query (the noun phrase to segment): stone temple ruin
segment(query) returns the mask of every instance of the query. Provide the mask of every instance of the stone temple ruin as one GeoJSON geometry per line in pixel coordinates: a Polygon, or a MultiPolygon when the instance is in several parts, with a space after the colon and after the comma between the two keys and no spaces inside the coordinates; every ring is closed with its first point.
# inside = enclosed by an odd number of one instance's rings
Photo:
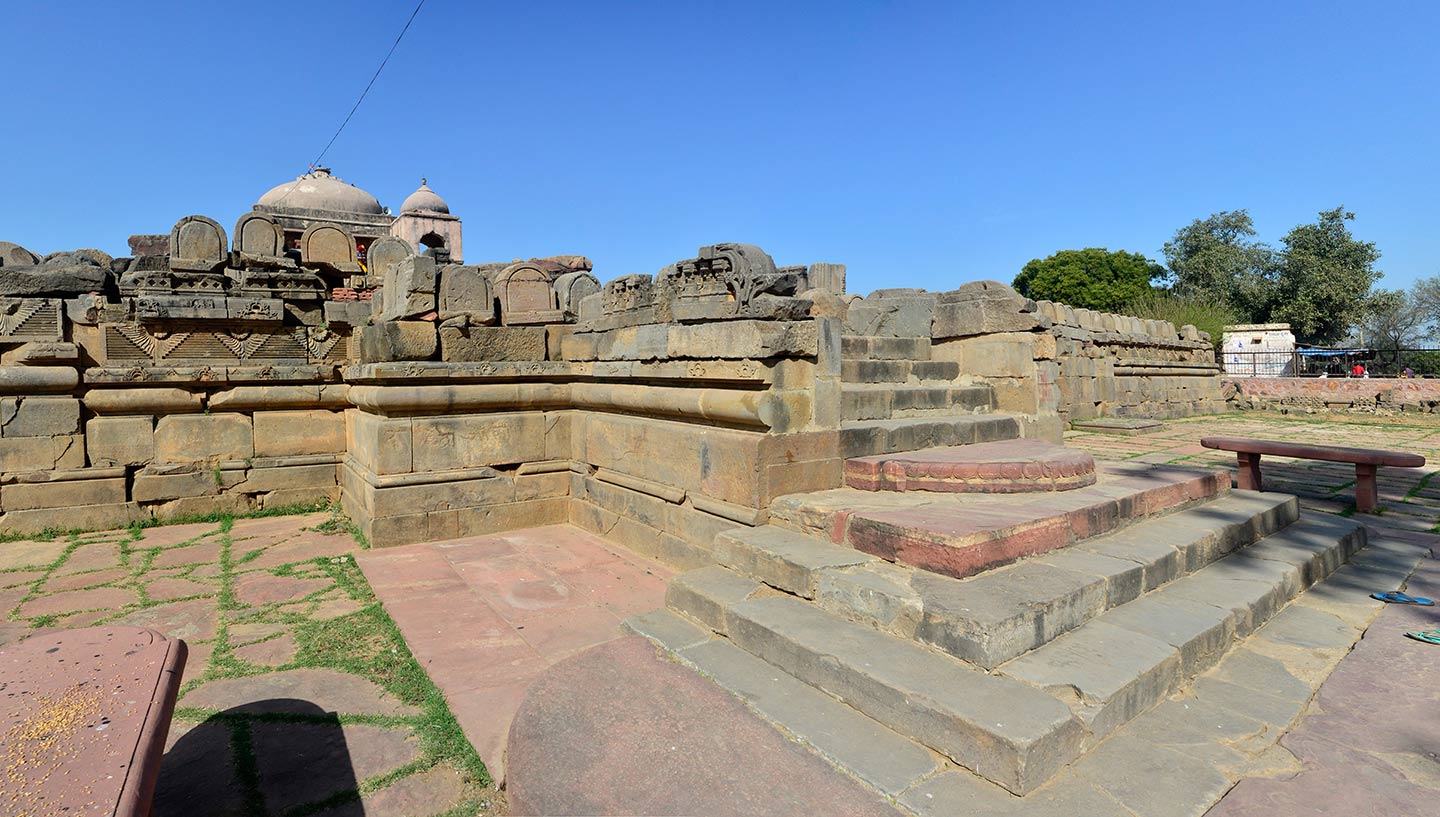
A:
{"type": "Polygon", "coordinates": [[[1027,300],[997,281],[958,282],[955,290],[883,289],[864,297],[847,293],[843,264],[779,265],[756,245],[717,242],[658,270],[603,281],[581,255],[462,264],[458,219],[423,185],[396,218],[320,170],[268,193],[230,229],[199,214],[180,219],[166,236],[132,236],[130,259],[86,249],[40,257],[13,243],[0,246],[0,531],[120,527],[137,520],[337,501],[374,547],[568,522],[683,570],[670,587],[671,612],[633,625],[683,653],[689,631],[721,636],[911,740],[1016,793],[1026,793],[1197,673],[1364,543],[1364,528],[1346,519],[1298,522],[1294,498],[1234,491],[1224,475],[1140,464],[1104,465],[1057,445],[1067,422],[1102,417],[1169,417],[1225,410],[1210,339],[1193,328],[1027,300]],[[1014,715],[1000,724],[985,714],[998,704],[1014,715]]]}

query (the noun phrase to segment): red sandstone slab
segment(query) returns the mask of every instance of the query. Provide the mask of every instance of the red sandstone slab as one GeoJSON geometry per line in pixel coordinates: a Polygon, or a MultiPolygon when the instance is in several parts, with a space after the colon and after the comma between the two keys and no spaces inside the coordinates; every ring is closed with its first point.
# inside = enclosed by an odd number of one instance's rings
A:
{"type": "Polygon", "coordinates": [[[143,817],[149,813],[166,737],[186,657],[186,645],[151,630],[128,627],[99,627],[33,636],[0,651],[0,678],[4,678],[5,702],[0,721],[0,752],[7,814],[105,813],[121,817],[143,817]]]}
{"type": "Polygon", "coordinates": [[[810,527],[831,532],[833,540],[885,559],[961,578],[1110,532],[1134,520],[1167,512],[1229,490],[1229,477],[1224,471],[1205,471],[1169,466],[1103,465],[1096,484],[1066,492],[998,495],[889,493],[842,489],[816,493],[778,504],[777,513],[810,527]]]}
{"type": "Polygon", "coordinates": [[[1093,484],[1096,480],[1094,458],[1086,452],[1034,439],[1017,439],[970,445],[931,448],[917,451],[852,458],[845,462],[845,481],[850,488],[873,491],[924,491],[954,493],[1020,493],[1066,491],[1093,484]]]}

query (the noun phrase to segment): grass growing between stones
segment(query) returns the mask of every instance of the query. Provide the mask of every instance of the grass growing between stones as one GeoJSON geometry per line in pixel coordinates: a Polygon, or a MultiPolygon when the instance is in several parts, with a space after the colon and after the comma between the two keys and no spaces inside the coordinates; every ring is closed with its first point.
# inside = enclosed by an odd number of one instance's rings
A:
{"type": "MultiPolygon", "coordinates": [[[[247,515],[219,514],[202,522],[214,525],[185,538],[157,535],[160,526],[142,525],[103,534],[58,533],[34,551],[47,561],[0,568],[0,588],[11,585],[2,608],[8,618],[31,628],[136,623],[169,632],[175,627],[203,627],[198,637],[179,633],[192,648],[172,731],[175,735],[202,724],[228,735],[232,782],[244,814],[307,817],[354,801],[412,776],[434,771],[459,782],[463,794],[446,816],[493,814],[503,803],[481,759],[467,741],[444,698],[412,654],[355,563],[349,523],[327,504],[331,517],[307,528],[297,519],[293,529],[277,535],[270,524],[238,531],[237,520],[280,515],[277,511],[247,515]],[[414,755],[396,759],[397,765],[320,799],[277,810],[269,802],[251,727],[267,723],[327,724],[340,728],[352,725],[396,729],[413,736],[414,755]],[[339,712],[309,715],[221,711],[185,705],[184,696],[210,682],[251,677],[262,683],[265,674],[298,669],[332,670],[360,677],[419,712],[396,716],[339,712]],[[108,609],[25,609],[26,603],[91,587],[132,592],[134,601],[108,609]],[[193,585],[201,592],[153,599],[147,588],[166,579],[183,589],[193,585]],[[289,582],[296,588],[291,594],[254,595],[255,584],[289,582]],[[283,647],[266,659],[246,660],[258,644],[283,647]],[[103,550],[84,554],[85,563],[67,565],[78,552],[92,544],[103,550]],[[53,580],[63,581],[63,589],[46,589],[53,580]],[[3,580],[8,574],[21,578],[14,584],[3,580]]],[[[156,817],[178,813],[158,807],[156,817]]],[[[77,595],[79,607],[95,607],[77,595]]]]}

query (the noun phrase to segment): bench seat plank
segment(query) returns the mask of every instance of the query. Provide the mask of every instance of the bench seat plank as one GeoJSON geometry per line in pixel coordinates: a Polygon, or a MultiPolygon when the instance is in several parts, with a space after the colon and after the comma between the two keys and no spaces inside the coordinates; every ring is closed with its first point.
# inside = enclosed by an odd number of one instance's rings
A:
{"type": "Polygon", "coordinates": [[[1237,483],[1241,489],[1262,490],[1260,463],[1261,457],[1267,455],[1355,464],[1356,473],[1356,509],[1362,512],[1374,512],[1378,505],[1378,488],[1376,473],[1379,466],[1418,467],[1426,464],[1425,457],[1412,453],[1383,450],[1307,444],[1245,438],[1219,437],[1202,437],[1199,443],[1206,448],[1236,452],[1239,472],[1237,483]]]}
{"type": "Polygon", "coordinates": [[[1307,444],[1268,440],[1224,437],[1205,437],[1200,440],[1202,446],[1213,449],[1306,459],[1381,466],[1410,467],[1420,467],[1426,463],[1425,457],[1411,453],[1383,450],[1307,444]]]}
{"type": "Polygon", "coordinates": [[[134,627],[93,627],[56,631],[27,638],[0,651],[0,752],[6,801],[0,807],[6,814],[103,814],[118,817],[148,816],[187,652],[184,641],[168,639],[157,631],[134,627]]]}

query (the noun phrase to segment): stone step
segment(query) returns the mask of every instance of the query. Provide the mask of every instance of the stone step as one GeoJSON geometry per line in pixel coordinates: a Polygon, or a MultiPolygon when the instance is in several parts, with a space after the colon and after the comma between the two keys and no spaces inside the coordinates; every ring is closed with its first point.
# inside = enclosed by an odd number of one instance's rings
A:
{"type": "Polygon", "coordinates": [[[1338,517],[1315,514],[1182,578],[1109,611],[1066,634],[1000,666],[999,673],[1050,692],[1066,703],[1085,725],[1091,744],[1097,741],[1166,698],[1195,676],[1215,665],[1235,641],[1250,635],[1311,585],[1326,578],[1366,544],[1366,530],[1362,524],[1338,517]]]}
{"type": "Polygon", "coordinates": [[[1019,439],[962,446],[939,447],[917,451],[847,459],[843,468],[847,487],[870,491],[925,491],[947,493],[1024,493],[1069,490],[1093,484],[1096,480],[1094,458],[1086,452],[1036,439],[1019,439]]]}
{"type": "Polygon", "coordinates": [[[716,561],[736,573],[782,591],[813,600],[831,612],[901,637],[916,640],[989,670],[1042,645],[1100,615],[1205,567],[1223,556],[1284,528],[1299,517],[1295,497],[1237,490],[1223,498],[1010,566],[961,580],[883,561],[847,547],[774,525],[729,530],[716,536],[713,552],[716,561]]]}
{"type": "Polygon", "coordinates": [[[1035,788],[1080,754],[1085,739],[1082,724],[1065,704],[1041,690],[1013,679],[988,674],[955,659],[829,613],[803,599],[773,591],[756,582],[744,598],[735,598],[745,579],[717,565],[674,577],[667,601],[670,608],[705,623],[737,647],[845,703],[893,731],[909,737],[1015,793],[1023,794],[1035,788]]]}
{"type": "Polygon", "coordinates": [[[860,384],[899,383],[948,383],[958,379],[960,372],[959,364],[953,361],[869,359],[842,359],[842,382],[860,384]]]}
{"type": "Polygon", "coordinates": [[[987,385],[964,386],[893,384],[841,384],[842,420],[865,420],[928,416],[960,415],[987,412],[994,407],[994,391],[987,385]]]}
{"type": "Polygon", "coordinates": [[[913,492],[875,492],[844,488],[778,497],[769,508],[774,523],[897,562],[958,578],[962,578],[1104,534],[1149,517],[1161,515],[1229,491],[1229,473],[1160,465],[1108,463],[1098,468],[1094,485],[1063,492],[1039,494],[964,494],[913,492]]]}
{"type": "Polygon", "coordinates": [[[747,652],[668,608],[625,619],[624,628],[650,639],[745,702],[757,714],[883,794],[893,798],[941,769],[937,756],[915,742],[862,713],[747,652]]]}
{"type": "Polygon", "coordinates": [[[889,337],[854,335],[845,335],[841,337],[842,345],[842,360],[897,360],[924,361],[930,359],[931,341],[930,337],[889,337]]]}
{"type": "Polygon", "coordinates": [[[1018,438],[1022,432],[1017,418],[1009,414],[987,413],[983,414],[934,418],[924,417],[842,422],[840,432],[840,454],[846,458],[917,450],[940,446],[961,445],[1018,438]]]}

